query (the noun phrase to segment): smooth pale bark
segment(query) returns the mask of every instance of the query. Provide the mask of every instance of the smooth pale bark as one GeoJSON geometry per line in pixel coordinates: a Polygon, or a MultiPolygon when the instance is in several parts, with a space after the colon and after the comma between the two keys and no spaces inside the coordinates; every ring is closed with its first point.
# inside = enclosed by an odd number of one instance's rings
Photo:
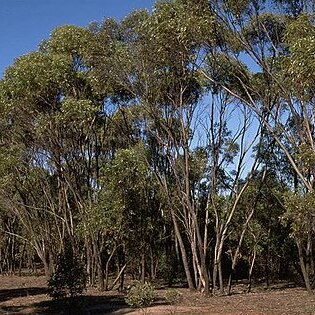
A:
{"type": "Polygon", "coordinates": [[[254,246],[253,253],[253,257],[252,257],[250,266],[248,276],[248,282],[249,280],[248,284],[247,293],[250,293],[252,285],[252,275],[253,271],[256,258],[257,254],[256,246],[254,246]]]}
{"type": "Polygon", "coordinates": [[[175,211],[171,209],[171,214],[175,232],[175,235],[177,239],[179,246],[181,254],[182,261],[186,277],[189,289],[193,290],[195,287],[192,279],[191,272],[189,266],[186,250],[184,243],[182,239],[181,233],[180,233],[176,217],[174,212],[175,211]]]}
{"type": "MultiPolygon", "coordinates": [[[[115,279],[111,285],[108,290],[110,291],[114,289],[114,288],[120,279],[121,280],[123,284],[122,278],[123,280],[123,274],[127,265],[128,264],[124,264],[120,270],[119,271],[115,279]]],[[[120,284],[120,290],[121,288],[121,282],[120,284]]]]}
{"type": "Polygon", "coordinates": [[[105,273],[104,288],[107,292],[108,290],[109,274],[109,265],[111,260],[114,255],[114,254],[116,251],[117,247],[115,246],[111,252],[109,257],[106,262],[105,269],[105,273]]]}

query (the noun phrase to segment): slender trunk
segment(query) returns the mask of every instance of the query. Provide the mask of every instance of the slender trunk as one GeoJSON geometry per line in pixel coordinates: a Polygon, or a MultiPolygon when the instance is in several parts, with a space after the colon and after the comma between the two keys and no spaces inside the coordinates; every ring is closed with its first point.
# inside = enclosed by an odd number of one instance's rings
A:
{"type": "Polygon", "coordinates": [[[222,238],[224,236],[220,235],[218,236],[217,237],[217,242],[215,248],[214,266],[213,269],[213,290],[216,290],[217,282],[218,279],[219,283],[219,289],[221,294],[222,294],[224,290],[223,283],[222,269],[221,265],[222,255],[223,246],[224,242],[222,238]]]}
{"type": "Polygon", "coordinates": [[[222,253],[224,242],[223,236],[224,238],[224,236],[222,232],[223,228],[221,226],[221,230],[218,226],[216,229],[216,242],[214,252],[214,258],[213,277],[213,290],[216,290],[217,284],[217,280],[219,280],[219,287],[220,291],[222,290],[220,277],[221,278],[222,276],[222,272],[220,272],[221,265],[222,253]]]}
{"type": "Polygon", "coordinates": [[[141,256],[141,283],[143,283],[144,285],[145,281],[145,253],[142,253],[141,256]]]}
{"type": "Polygon", "coordinates": [[[230,295],[231,295],[232,282],[234,278],[235,272],[235,265],[233,268],[233,262],[232,265],[229,277],[228,284],[228,290],[227,294],[230,295]]]}
{"type": "Polygon", "coordinates": [[[38,243],[34,245],[34,247],[36,250],[38,256],[41,260],[43,264],[44,268],[45,275],[47,278],[50,277],[51,273],[51,270],[49,260],[46,249],[44,243],[42,246],[38,243]]]}
{"type": "Polygon", "coordinates": [[[195,288],[192,278],[188,262],[187,255],[184,243],[181,236],[177,222],[175,214],[173,209],[171,209],[172,220],[174,225],[175,233],[176,238],[178,242],[180,248],[182,260],[186,277],[188,284],[189,289],[191,289],[191,290],[195,288]]]}
{"type": "Polygon", "coordinates": [[[205,281],[203,276],[201,267],[200,263],[198,259],[197,251],[196,247],[195,240],[191,243],[191,248],[193,257],[194,269],[196,285],[198,289],[204,288],[205,286],[205,281]]]}
{"type": "Polygon", "coordinates": [[[115,252],[117,247],[115,246],[113,250],[112,250],[110,255],[106,263],[105,268],[105,276],[104,287],[106,291],[108,290],[109,274],[109,265],[112,258],[115,252]]]}
{"type": "Polygon", "coordinates": [[[98,289],[101,291],[104,291],[104,276],[102,262],[101,255],[101,251],[98,245],[98,242],[95,235],[93,234],[91,235],[92,249],[92,255],[96,270],[95,271],[95,272],[97,276],[98,289]]]}
{"type": "Polygon", "coordinates": [[[224,292],[223,276],[222,273],[222,264],[221,259],[220,259],[218,267],[219,282],[220,292],[221,296],[224,292]]]}
{"type": "Polygon", "coordinates": [[[269,226],[268,230],[267,243],[267,248],[265,262],[265,273],[266,285],[268,289],[270,284],[269,277],[269,273],[270,273],[269,269],[270,253],[270,239],[271,229],[269,226]]]}
{"type": "Polygon", "coordinates": [[[210,284],[211,280],[209,276],[208,269],[206,264],[206,260],[208,248],[208,227],[209,215],[208,206],[207,204],[206,211],[205,219],[204,230],[203,251],[204,263],[203,269],[204,267],[203,273],[206,274],[207,274],[206,282],[205,286],[206,286],[205,290],[205,294],[208,295],[210,292],[210,284]]]}
{"type": "Polygon", "coordinates": [[[249,271],[248,278],[248,284],[247,293],[250,293],[252,285],[252,274],[256,258],[257,251],[256,250],[256,246],[254,246],[253,255],[249,271]]]}
{"type": "Polygon", "coordinates": [[[230,273],[228,285],[228,293],[230,296],[231,290],[233,277],[235,273],[235,269],[238,262],[238,259],[241,247],[242,246],[246,231],[249,223],[254,213],[254,209],[256,209],[253,207],[250,213],[247,218],[245,223],[244,223],[241,235],[236,249],[232,260],[231,272],[230,273]]]}
{"type": "Polygon", "coordinates": [[[303,249],[301,240],[300,240],[296,238],[296,242],[298,249],[299,258],[300,264],[301,269],[307,291],[309,294],[313,294],[312,288],[311,287],[309,275],[307,271],[308,268],[303,255],[303,249]]]}
{"type": "Polygon", "coordinates": [[[155,257],[153,253],[152,247],[150,245],[150,280],[155,280],[156,278],[156,271],[157,261],[155,261],[155,257]]]}
{"type": "MultiPolygon", "coordinates": [[[[124,272],[127,265],[126,263],[120,270],[118,273],[117,277],[115,279],[112,284],[109,288],[109,291],[113,290],[113,289],[117,283],[121,278],[122,277],[124,272]]],[[[121,284],[120,285],[121,287],[121,284]]]]}
{"type": "Polygon", "coordinates": [[[217,286],[217,282],[218,266],[219,260],[218,256],[218,252],[219,236],[217,232],[216,242],[214,252],[214,263],[213,267],[212,282],[213,288],[212,286],[213,291],[215,291],[217,286]]]}
{"type": "Polygon", "coordinates": [[[42,259],[42,260],[44,267],[44,268],[45,275],[48,279],[51,274],[49,264],[46,259],[42,259]]]}
{"type": "Polygon", "coordinates": [[[87,237],[85,237],[85,241],[86,257],[86,269],[88,280],[89,285],[93,286],[94,285],[93,280],[93,269],[92,271],[93,257],[91,251],[91,245],[87,237]]]}
{"type": "Polygon", "coordinates": [[[26,249],[26,242],[24,242],[21,256],[19,264],[19,268],[18,272],[19,276],[21,276],[24,257],[26,249]]]}
{"type": "Polygon", "coordinates": [[[104,291],[105,287],[104,276],[102,265],[101,257],[100,253],[96,253],[94,254],[98,256],[96,257],[97,263],[97,267],[98,283],[98,287],[100,291],[104,291]]]}
{"type": "Polygon", "coordinates": [[[125,261],[125,245],[123,245],[122,250],[121,261],[119,263],[123,266],[119,273],[120,275],[120,291],[122,292],[124,289],[125,271],[126,265],[127,265],[125,261]]]}
{"type": "Polygon", "coordinates": [[[200,290],[200,283],[198,281],[198,272],[196,264],[196,260],[194,258],[193,261],[193,265],[194,279],[197,289],[200,290]]]}

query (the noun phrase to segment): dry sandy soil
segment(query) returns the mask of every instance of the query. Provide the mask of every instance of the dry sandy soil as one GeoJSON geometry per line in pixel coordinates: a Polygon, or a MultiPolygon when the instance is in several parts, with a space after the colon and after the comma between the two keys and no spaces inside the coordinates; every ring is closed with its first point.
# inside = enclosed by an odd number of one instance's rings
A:
{"type": "Polygon", "coordinates": [[[279,315],[283,314],[292,315],[315,315],[315,297],[308,295],[303,288],[283,288],[279,287],[267,290],[257,289],[252,293],[248,294],[240,294],[235,292],[232,296],[220,296],[204,297],[199,293],[190,291],[186,289],[179,289],[182,293],[182,301],[175,306],[167,305],[163,297],[166,290],[160,289],[157,290],[157,298],[153,306],[142,310],[131,309],[125,304],[123,296],[117,292],[111,292],[101,293],[92,288],[88,290],[84,296],[75,301],[75,305],[64,302],[51,301],[47,295],[47,287],[45,278],[29,276],[25,277],[7,276],[0,276],[0,314],[179,314],[183,315],[194,314],[229,315],[279,315]]]}

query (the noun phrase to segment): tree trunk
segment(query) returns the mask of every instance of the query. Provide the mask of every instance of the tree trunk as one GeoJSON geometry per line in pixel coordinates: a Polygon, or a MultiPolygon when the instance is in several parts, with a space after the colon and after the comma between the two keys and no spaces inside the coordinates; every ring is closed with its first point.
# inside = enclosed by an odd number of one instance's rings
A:
{"type": "MultiPolygon", "coordinates": [[[[127,265],[126,263],[120,270],[118,273],[117,277],[115,279],[112,284],[109,288],[109,291],[113,290],[115,286],[119,280],[123,275],[125,269],[127,265]]],[[[120,289],[121,289],[121,283],[123,283],[124,283],[124,280],[122,280],[122,281],[120,284],[120,289]]]]}
{"type": "Polygon", "coordinates": [[[104,291],[105,287],[104,279],[104,275],[102,265],[101,257],[100,253],[95,253],[97,256],[96,261],[97,259],[97,269],[98,283],[98,287],[100,291],[104,291]]]}
{"type": "Polygon", "coordinates": [[[105,266],[105,276],[104,287],[107,292],[108,290],[109,274],[109,265],[112,258],[115,252],[117,247],[115,246],[113,250],[112,250],[108,259],[105,266]]]}
{"type": "MultiPolygon", "coordinates": [[[[236,249],[232,260],[231,272],[230,273],[228,285],[228,295],[230,295],[231,291],[233,277],[235,273],[235,269],[238,262],[238,259],[241,247],[242,246],[246,231],[249,223],[254,213],[255,207],[252,207],[252,209],[246,220],[246,222],[244,223],[241,235],[236,249]]],[[[231,254],[232,256],[232,251],[231,254]]]]}
{"type": "Polygon", "coordinates": [[[188,262],[186,250],[180,233],[176,218],[175,214],[173,209],[171,209],[172,220],[174,225],[175,233],[176,238],[177,238],[181,253],[182,260],[186,277],[188,284],[189,289],[193,290],[194,289],[195,289],[191,275],[191,273],[188,262]]]}
{"type": "Polygon", "coordinates": [[[222,270],[222,260],[220,259],[218,267],[219,283],[220,294],[223,295],[224,291],[223,277],[222,270]]]}
{"type": "Polygon", "coordinates": [[[141,283],[143,283],[144,285],[145,281],[145,253],[142,253],[141,256],[141,283]]]}
{"type": "Polygon", "coordinates": [[[296,242],[298,249],[299,258],[301,270],[303,275],[304,281],[307,291],[310,295],[314,293],[313,292],[311,286],[309,275],[307,271],[308,270],[308,266],[307,265],[308,263],[309,262],[305,261],[303,254],[303,249],[301,240],[300,240],[296,238],[296,242]]]}
{"type": "Polygon", "coordinates": [[[248,278],[249,283],[248,284],[247,293],[250,293],[252,285],[252,274],[256,258],[256,253],[257,253],[256,249],[256,245],[253,250],[253,255],[249,271],[248,278]]]}

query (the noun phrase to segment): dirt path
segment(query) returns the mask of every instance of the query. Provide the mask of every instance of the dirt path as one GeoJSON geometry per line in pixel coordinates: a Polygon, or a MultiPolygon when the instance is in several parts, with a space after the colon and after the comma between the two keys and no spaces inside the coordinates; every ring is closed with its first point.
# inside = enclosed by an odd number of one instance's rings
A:
{"type": "MultiPolygon", "coordinates": [[[[256,315],[300,315],[304,314],[313,315],[315,314],[315,298],[308,295],[303,289],[297,288],[290,288],[292,289],[274,290],[256,293],[246,294],[236,294],[231,296],[213,297],[203,297],[197,294],[184,291],[184,299],[181,304],[172,308],[166,305],[160,306],[154,306],[146,310],[146,314],[200,314],[223,315],[243,315],[247,314],[256,315]]],[[[141,314],[136,311],[130,314],[141,314]]]]}
{"type": "Polygon", "coordinates": [[[129,308],[124,301],[124,296],[116,292],[109,292],[101,293],[94,289],[89,289],[84,297],[80,297],[76,302],[80,307],[76,308],[72,305],[60,302],[52,301],[47,297],[47,289],[45,277],[32,277],[0,276],[0,314],[95,314],[114,314],[118,315],[123,314],[179,314],[183,315],[200,314],[223,315],[315,315],[315,298],[307,294],[303,288],[291,288],[272,290],[262,290],[249,294],[235,294],[231,296],[225,296],[205,297],[196,292],[192,292],[186,289],[180,289],[182,296],[181,302],[173,306],[166,304],[163,298],[165,290],[157,290],[158,299],[153,306],[142,310],[136,310],[129,308]]]}

